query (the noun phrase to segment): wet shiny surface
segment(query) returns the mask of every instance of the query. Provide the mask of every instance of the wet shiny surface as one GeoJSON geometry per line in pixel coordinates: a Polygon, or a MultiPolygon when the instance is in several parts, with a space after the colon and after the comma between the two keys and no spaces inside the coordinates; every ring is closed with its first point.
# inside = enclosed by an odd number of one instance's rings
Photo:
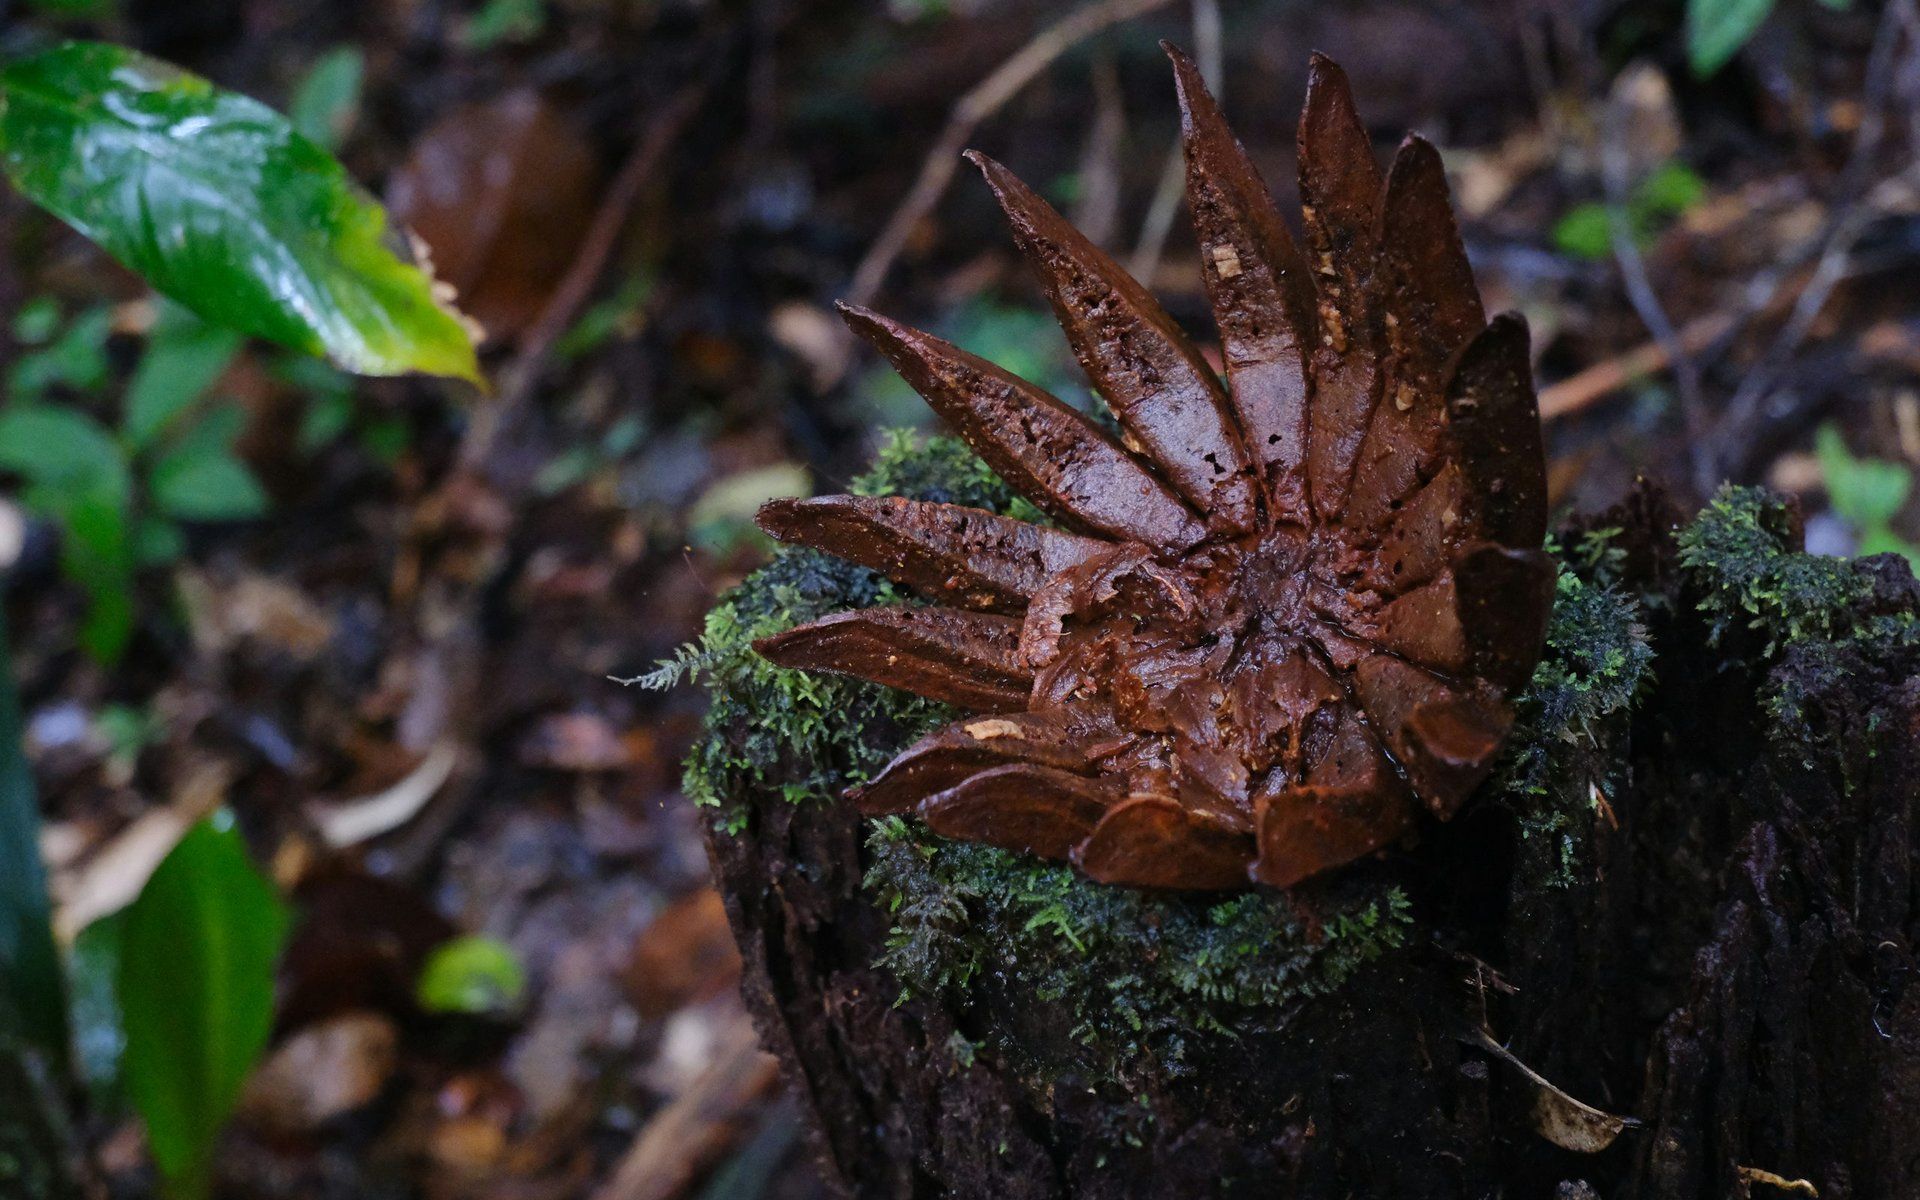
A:
{"type": "Polygon", "coordinates": [[[1451,214],[1438,154],[1411,136],[1383,178],[1338,67],[1316,56],[1300,135],[1305,237],[1296,243],[1189,62],[1172,50],[1183,111],[1192,206],[1230,381],[1223,390],[1194,346],[1148,294],[997,163],[978,158],[1087,370],[1129,435],[1124,446],[1054,398],[953,346],[860,309],[846,314],[1004,478],[1075,534],[951,506],[837,497],[769,504],[760,521],[773,536],[847,556],[956,608],[839,614],[763,641],[760,650],[781,665],[845,672],[985,711],[930,734],[852,796],[866,812],[919,812],[938,833],[1071,861],[1094,880],[1148,887],[1211,889],[1292,885],[1389,845],[1426,814],[1449,819],[1489,771],[1513,718],[1507,699],[1538,661],[1554,574],[1544,553],[1545,479],[1524,323],[1508,315],[1486,322],[1451,214]]]}

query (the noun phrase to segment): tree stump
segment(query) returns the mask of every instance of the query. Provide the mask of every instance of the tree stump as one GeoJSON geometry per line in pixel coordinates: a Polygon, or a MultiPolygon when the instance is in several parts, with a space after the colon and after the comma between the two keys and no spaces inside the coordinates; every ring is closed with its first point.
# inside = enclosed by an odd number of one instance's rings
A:
{"type": "MultiPolygon", "coordinates": [[[[1106,889],[984,847],[957,847],[902,821],[867,822],[835,798],[941,716],[875,686],[780,672],[751,657],[751,638],[827,611],[897,598],[869,571],[791,550],[722,601],[688,666],[706,671],[716,700],[689,771],[689,793],[717,807],[709,851],[744,958],[747,1003],[813,1123],[828,1170],[856,1197],[1524,1196],[1677,1198],[1816,1194],[1826,1200],[1920,1195],[1920,1026],[1914,812],[1920,777],[1920,586],[1894,556],[1845,562],[1802,554],[1795,514],[1761,492],[1729,490],[1688,524],[1650,490],[1562,532],[1555,626],[1502,767],[1463,816],[1323,883],[1235,900],[1106,889]]],[[[891,447],[865,489],[1000,508],[1009,500],[959,446],[891,447]]]]}

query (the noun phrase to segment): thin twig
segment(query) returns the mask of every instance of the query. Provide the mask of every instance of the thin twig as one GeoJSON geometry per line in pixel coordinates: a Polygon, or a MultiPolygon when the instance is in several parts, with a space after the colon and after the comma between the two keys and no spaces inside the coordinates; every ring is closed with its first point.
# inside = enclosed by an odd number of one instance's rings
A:
{"type": "MultiPolygon", "coordinates": [[[[1903,26],[1915,22],[1914,0],[1893,0],[1882,14],[1869,55],[1864,85],[1861,122],[1842,174],[1834,209],[1821,234],[1812,244],[1819,246],[1814,278],[1800,291],[1788,321],[1762,358],[1743,378],[1723,411],[1713,442],[1725,446],[1733,441],[1731,434],[1745,424],[1783,375],[1839,282],[1844,276],[1853,245],[1876,214],[1868,200],[1867,176],[1886,129],[1886,99],[1896,80],[1897,48],[1903,26]]],[[[1715,473],[1729,464],[1716,454],[1715,473]]]]}
{"type": "MultiPolygon", "coordinates": [[[[1539,413],[1544,422],[1573,415],[1630,383],[1665,370],[1671,362],[1671,345],[1657,339],[1640,344],[1625,352],[1603,360],[1539,392],[1539,413]]],[[[1717,340],[1734,322],[1733,315],[1722,313],[1711,313],[1689,322],[1679,330],[1673,344],[1689,354],[1698,354],[1717,340]]]]}
{"type": "MultiPolygon", "coordinates": [[[[1540,390],[1540,420],[1555,420],[1571,416],[1640,378],[1667,370],[1667,347],[1657,342],[1644,342],[1540,390]]],[[[1710,353],[1747,319],[1772,320],[1814,285],[1818,271],[1808,276],[1801,262],[1806,279],[1797,292],[1779,291],[1766,308],[1704,314],[1680,326],[1680,347],[1698,355],[1710,353]]],[[[1847,252],[1830,271],[1829,287],[1885,269],[1885,261],[1847,252]]],[[[1894,177],[1886,183],[1898,187],[1902,177],[1894,177]]]]}
{"type": "Polygon", "coordinates": [[[927,155],[915,183],[856,268],[845,297],[851,304],[867,304],[873,300],[918,223],[935,207],[958,168],[959,159],[975,129],[1057,59],[1078,44],[1108,27],[1168,6],[1174,0],[1102,0],[1079,9],[1052,26],[1047,27],[966,94],[956,103],[942,132],[927,155]]]}
{"type": "Polygon", "coordinates": [[[1112,239],[1120,216],[1122,147],[1125,134],[1125,117],[1119,72],[1110,55],[1101,55],[1094,67],[1091,81],[1096,110],[1079,163],[1080,189],[1071,213],[1072,223],[1095,244],[1107,244],[1112,239]]]}
{"type": "MultiPolygon", "coordinates": [[[[1130,274],[1150,286],[1152,277],[1157,272],[1184,188],[1184,149],[1182,139],[1177,135],[1164,161],[1162,172],[1128,267],[1130,274]]],[[[1204,80],[1217,97],[1222,93],[1223,59],[1223,34],[1221,14],[1216,0],[1192,0],[1194,52],[1204,80]]]]}
{"type": "Polygon", "coordinates": [[[1611,245],[1629,301],[1654,340],[1661,346],[1676,384],[1695,475],[1695,486],[1705,494],[1712,485],[1700,479],[1710,467],[1701,436],[1704,430],[1701,369],[1693,351],[1683,344],[1677,327],[1659,300],[1628,216],[1631,164],[1627,138],[1627,106],[1617,99],[1607,105],[1600,156],[1611,245]]]}
{"type": "Polygon", "coordinates": [[[499,395],[477,411],[461,450],[461,465],[472,469],[486,463],[500,430],[511,426],[511,418],[527,401],[543,374],[553,347],[590,298],[642,194],[708,92],[712,82],[710,75],[685,86],[652,115],[646,130],[613,179],[568,270],[524,338],[519,353],[505,371],[499,395]]]}

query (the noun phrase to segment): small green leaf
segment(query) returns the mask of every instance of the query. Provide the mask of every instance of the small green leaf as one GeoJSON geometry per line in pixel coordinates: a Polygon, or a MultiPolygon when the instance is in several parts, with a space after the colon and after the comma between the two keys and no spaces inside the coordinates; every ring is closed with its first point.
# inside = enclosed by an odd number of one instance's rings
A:
{"type": "Polygon", "coordinates": [[[107,431],[81,412],[33,404],[0,411],[0,469],[20,474],[28,483],[22,498],[28,508],[61,527],[63,572],[88,596],[88,611],[79,635],[83,647],[99,662],[117,662],[133,629],[131,596],[133,561],[129,538],[131,475],[123,451],[107,431]]]}
{"type": "Polygon", "coordinates": [[[7,395],[18,402],[41,399],[50,388],[61,385],[83,392],[93,392],[106,381],[108,370],[106,344],[111,332],[112,312],[105,306],[97,306],[76,316],[59,337],[39,351],[22,356],[7,372],[7,395]]]}
{"type": "Polygon", "coordinates": [[[103,18],[112,14],[116,8],[115,0],[31,0],[28,6],[44,16],[59,18],[103,18]]]}
{"type": "Polygon", "coordinates": [[[488,0],[462,29],[459,41],[468,48],[476,50],[490,49],[499,44],[529,41],[538,37],[545,27],[547,16],[544,0],[488,0]]]}
{"type": "Polygon", "coordinates": [[[249,519],[263,515],[268,509],[268,499],[249,467],[224,448],[188,447],[167,455],[156,462],[149,481],[155,505],[167,516],[186,521],[224,521],[249,519]]]}
{"type": "Polygon", "coordinates": [[[4,628],[0,628],[0,1001],[0,1036],[19,1034],[39,1047],[55,1062],[66,1062],[68,1041],[65,991],[60,962],[52,940],[49,904],[39,842],[39,811],[32,774],[22,746],[19,707],[4,628]],[[6,1028],[8,1019],[19,1022],[19,1029],[6,1028]]]}
{"type": "Polygon", "coordinates": [[[117,990],[125,1034],[123,1070],[127,1093],[146,1124],[154,1160],[177,1200],[205,1200],[210,1192],[215,1143],[249,1073],[266,1044],[273,1020],[274,970],[290,924],[288,912],[270,884],[256,871],[231,824],[208,820],[192,828],[161,864],[124,916],[117,990]]]}
{"type": "Polygon", "coordinates": [[[78,635],[82,647],[98,662],[110,665],[118,661],[132,635],[134,620],[132,595],[134,562],[128,508],[125,500],[100,491],[79,490],[51,493],[35,488],[27,491],[28,504],[50,512],[62,529],[62,570],[88,596],[88,610],[78,635]]]}
{"type": "Polygon", "coordinates": [[[415,371],[480,380],[468,323],[438,297],[430,277],[395,253],[400,244],[383,209],[355,184],[336,160],[271,109],[157,60],[111,45],[73,41],[0,69],[0,160],[16,186],[173,298],[213,323],[328,357],[349,370],[380,376],[415,371]]]}
{"type": "Polygon", "coordinates": [[[519,1005],[526,987],[525,972],[511,949],[497,940],[472,934],[452,939],[435,948],[424,964],[416,988],[418,1003],[427,1012],[455,1014],[496,1014],[510,1011],[519,1005]]]}
{"type": "Polygon", "coordinates": [[[1864,533],[1886,525],[1902,506],[1912,486],[1913,472],[1901,464],[1880,460],[1855,457],[1848,448],[1838,428],[1829,422],[1816,432],[1816,450],[1833,509],[1838,515],[1864,533]]]}
{"type": "Polygon", "coordinates": [[[299,356],[284,356],[273,368],[275,375],[285,383],[305,393],[305,403],[297,439],[299,447],[305,453],[315,453],[336,441],[347,431],[355,415],[354,394],[351,378],[320,360],[299,356]]]}
{"type": "Polygon", "coordinates": [[[40,295],[22,305],[14,319],[13,328],[13,337],[23,345],[37,346],[46,342],[58,331],[61,316],[58,302],[52,296],[40,295]]]}
{"type": "Polygon", "coordinates": [[[1772,11],[1775,0],[1688,0],[1686,14],[1686,36],[1689,61],[1695,76],[1703,78],[1716,74],[1750,40],[1772,11]]]}
{"type": "Polygon", "coordinates": [[[1905,557],[1916,570],[1920,570],[1920,547],[1901,537],[1884,525],[1863,533],[1858,546],[1858,553],[1863,556],[1892,553],[1905,557]]]}
{"type": "Polygon", "coordinates": [[[1669,218],[1686,212],[1704,202],[1708,190],[1705,180],[1689,166],[1679,161],[1668,161],[1653,171],[1635,190],[1634,207],[1638,216],[1647,221],[1669,218]]]}
{"type": "Polygon", "coordinates": [[[297,88],[289,104],[289,117],[294,127],[305,137],[328,150],[337,150],[350,128],[359,106],[365,66],[364,54],[354,45],[340,45],[326,52],[313,64],[297,88]]]}
{"type": "Polygon", "coordinates": [[[137,567],[153,567],[169,565],[180,559],[187,549],[183,532],[173,521],[148,514],[136,519],[131,536],[131,548],[134,561],[137,567]]]}
{"type": "Polygon", "coordinates": [[[31,483],[63,492],[86,490],[123,501],[131,494],[131,479],[124,454],[109,432],[89,417],[73,409],[39,405],[17,405],[0,412],[0,470],[15,472],[31,483]]]}
{"type": "Polygon", "coordinates": [[[185,310],[169,304],[156,323],[146,349],[130,381],[126,397],[123,434],[134,450],[146,449],[192,406],[225,371],[240,347],[241,338],[233,332],[206,324],[185,310]]]}
{"type": "Polygon", "coordinates": [[[370,419],[358,429],[358,442],[369,455],[389,466],[395,464],[408,449],[411,435],[409,427],[402,418],[395,416],[383,416],[370,419]]]}
{"type": "Polygon", "coordinates": [[[1572,257],[1595,261],[1611,256],[1611,227],[1607,205],[1595,202],[1580,204],[1569,211],[1555,224],[1552,234],[1555,245],[1561,252],[1572,257]]]}

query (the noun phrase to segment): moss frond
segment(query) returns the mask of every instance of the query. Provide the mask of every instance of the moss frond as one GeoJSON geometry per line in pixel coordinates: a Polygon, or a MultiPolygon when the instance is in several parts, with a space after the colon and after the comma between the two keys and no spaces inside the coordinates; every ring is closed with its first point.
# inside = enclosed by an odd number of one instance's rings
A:
{"type": "Polygon", "coordinates": [[[1061,1047],[1061,1058],[1101,1076],[1120,1077],[1150,1064],[1177,1075],[1191,1039],[1198,1035],[1233,1037],[1241,1023],[1272,1024],[1304,1000],[1333,991],[1363,965],[1407,943],[1412,923],[1405,894],[1355,878],[1307,898],[1255,891],[1221,899],[1095,885],[1064,866],[978,844],[948,841],[898,817],[873,825],[867,885],[895,922],[884,963],[905,984],[908,994],[938,995],[965,1006],[968,990],[987,975],[1064,1006],[1076,1047],[1061,1047]]]}
{"type": "Polygon", "coordinates": [[[1734,628],[1742,625],[1766,638],[1766,654],[1772,655],[1782,644],[1809,638],[1830,639],[1845,629],[1873,595],[1872,583],[1850,560],[1805,554],[1794,545],[1791,513],[1778,497],[1761,488],[1725,486],[1679,536],[1680,565],[1702,590],[1701,610],[1711,618],[1710,635],[1716,645],[1734,628]]]}

